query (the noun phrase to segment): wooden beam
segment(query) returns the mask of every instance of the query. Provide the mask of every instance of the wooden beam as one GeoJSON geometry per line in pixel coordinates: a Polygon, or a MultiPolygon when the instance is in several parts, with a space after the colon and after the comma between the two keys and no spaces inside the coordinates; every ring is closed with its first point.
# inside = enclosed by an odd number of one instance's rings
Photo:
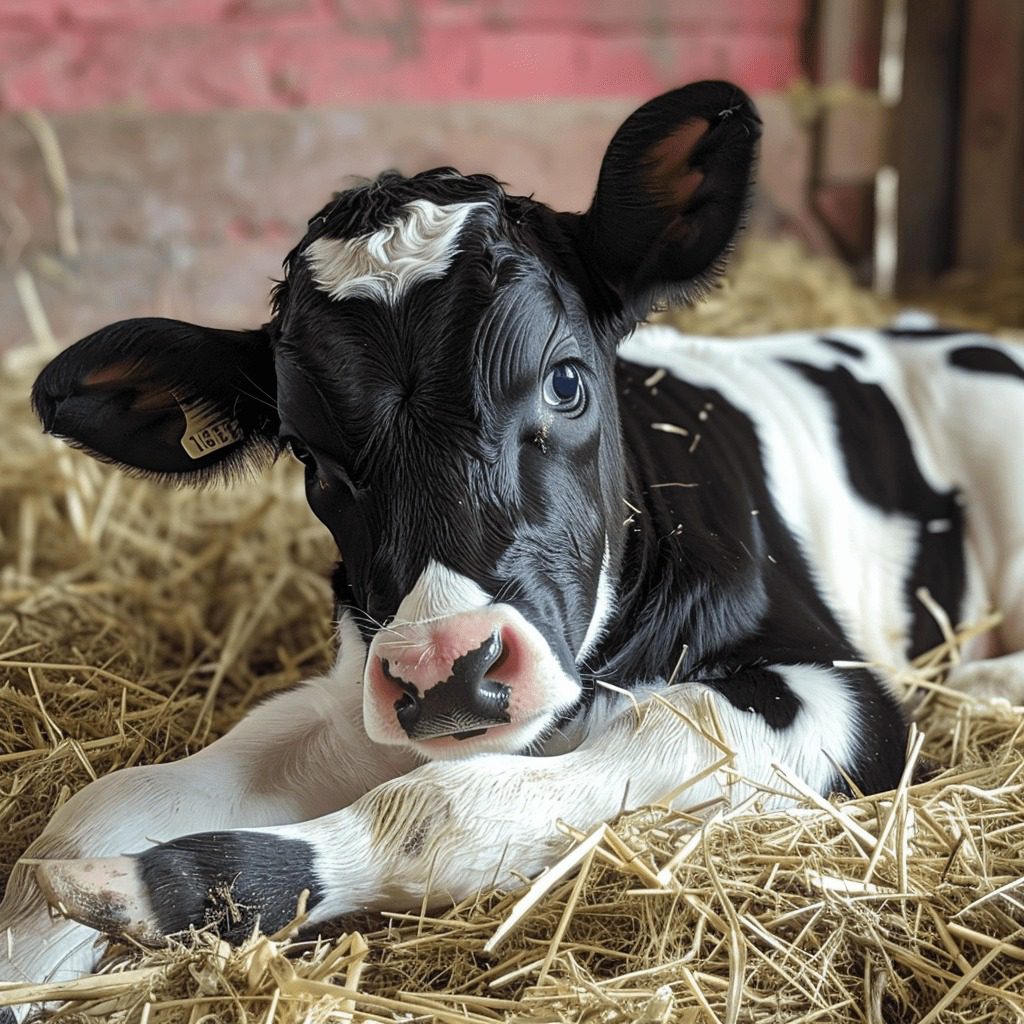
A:
{"type": "Polygon", "coordinates": [[[918,289],[953,264],[955,223],[954,193],[957,165],[957,129],[962,41],[962,0],[929,0],[925,3],[910,1],[905,12],[907,16],[901,98],[890,123],[887,160],[899,173],[896,225],[897,237],[897,289],[918,289]]]}
{"type": "Polygon", "coordinates": [[[979,270],[991,265],[1005,246],[1024,240],[1024,14],[1022,0],[967,0],[966,52],[960,148],[960,173],[958,193],[957,264],[979,270]]]}

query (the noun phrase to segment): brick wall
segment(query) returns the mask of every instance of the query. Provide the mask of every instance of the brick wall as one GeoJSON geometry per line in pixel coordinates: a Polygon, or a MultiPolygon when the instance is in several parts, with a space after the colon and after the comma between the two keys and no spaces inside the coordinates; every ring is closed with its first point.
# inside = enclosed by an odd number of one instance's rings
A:
{"type": "Polygon", "coordinates": [[[265,315],[270,279],[280,273],[281,258],[302,234],[306,220],[350,175],[372,175],[390,166],[408,173],[443,164],[496,174],[515,192],[530,193],[560,209],[583,209],[590,199],[604,147],[619,123],[639,102],[672,86],[709,75],[732,78],[756,94],[768,127],[762,164],[762,210],[797,210],[806,166],[806,141],[778,93],[796,76],[801,0],[183,0],[0,0],[0,351],[29,339],[22,269],[29,272],[59,344],[122,316],[161,315],[227,325],[257,324],[265,315]],[[46,112],[67,165],[79,252],[72,256],[58,246],[54,197],[39,143],[19,113],[32,106],[46,112]]]}
{"type": "Polygon", "coordinates": [[[589,96],[648,96],[687,79],[725,76],[756,92],[783,88],[798,72],[798,32],[804,5],[802,0],[345,0],[0,0],[0,109],[17,110],[32,106],[51,111],[76,111],[112,105],[150,110],[197,111],[229,107],[281,108],[342,103],[589,96]]]}

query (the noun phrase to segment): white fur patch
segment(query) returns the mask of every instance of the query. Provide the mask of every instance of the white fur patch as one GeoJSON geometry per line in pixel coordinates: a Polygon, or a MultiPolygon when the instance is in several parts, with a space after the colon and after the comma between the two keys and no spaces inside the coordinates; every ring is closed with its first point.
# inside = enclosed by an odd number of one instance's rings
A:
{"type": "Polygon", "coordinates": [[[404,206],[400,217],[393,223],[369,235],[350,239],[320,238],[309,245],[304,254],[316,285],[335,300],[353,297],[372,298],[391,304],[395,304],[406,290],[423,281],[443,277],[458,252],[457,238],[470,214],[485,204],[475,203],[439,205],[426,200],[414,200],[404,206]]]}
{"type": "Polygon", "coordinates": [[[422,623],[446,617],[450,615],[482,609],[490,605],[491,597],[469,578],[431,559],[412,589],[402,600],[396,612],[394,624],[422,623]]]}
{"type": "Polygon", "coordinates": [[[857,738],[852,731],[862,721],[855,702],[847,685],[836,671],[811,665],[772,666],[801,702],[801,708],[791,725],[777,732],[766,745],[782,764],[790,768],[817,792],[826,792],[830,783],[835,781],[835,764],[848,770],[857,759],[857,738]]]}
{"type": "Polygon", "coordinates": [[[597,588],[594,609],[584,640],[576,657],[577,664],[585,659],[599,640],[606,624],[614,608],[614,595],[612,591],[609,568],[610,564],[610,551],[607,537],[597,588]]]}
{"type": "MultiPolygon", "coordinates": [[[[816,788],[832,783],[835,773],[822,748],[842,762],[850,739],[821,731],[831,704],[838,716],[850,714],[849,697],[839,680],[826,670],[791,665],[779,669],[806,703],[791,730],[773,731],[762,718],[736,709],[720,694],[696,683],[671,687],[638,709],[625,696],[598,700],[599,727],[576,750],[543,759],[500,755],[428,763],[336,814],[269,832],[308,843],[313,849],[324,899],[312,910],[313,923],[362,907],[385,909],[414,905],[428,892],[436,905],[462,899],[484,886],[512,884],[520,874],[532,875],[552,863],[566,848],[555,823],[565,818],[584,832],[623,809],[664,802],[706,817],[730,809],[749,809],[746,800],[756,796],[758,808],[768,809],[792,804],[771,765],[778,762],[816,788]],[[720,726],[735,754],[730,771],[704,772],[723,753],[702,734],[718,735],[720,726]],[[412,832],[417,838],[415,851],[402,841],[412,832]],[[348,856],[337,856],[340,843],[348,856]]],[[[651,694],[649,687],[636,691],[640,701],[651,694]]]]}
{"type": "Polygon", "coordinates": [[[1024,651],[1017,651],[1001,657],[961,664],[954,667],[946,681],[946,685],[977,699],[982,704],[992,701],[1018,707],[1024,706],[1024,651]]]}

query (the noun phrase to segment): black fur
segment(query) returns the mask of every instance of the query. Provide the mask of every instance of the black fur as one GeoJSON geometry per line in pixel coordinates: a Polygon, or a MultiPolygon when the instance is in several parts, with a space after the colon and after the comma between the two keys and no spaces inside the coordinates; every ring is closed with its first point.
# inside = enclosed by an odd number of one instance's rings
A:
{"type": "MultiPolygon", "coordinates": [[[[771,498],[759,442],[751,420],[717,392],[666,376],[653,388],[644,384],[650,368],[619,362],[620,411],[631,466],[630,504],[642,511],[630,523],[619,590],[620,609],[591,665],[596,676],[625,685],[638,678],[669,677],[685,644],[682,677],[710,683],[738,707],[752,707],[776,728],[785,728],[800,707],[799,702],[764,665],[831,665],[835,661],[863,660],[819,594],[803,555],[771,498]],[[687,436],[655,435],[651,422],[669,422],[689,432],[687,436]]],[[[905,721],[895,701],[870,672],[857,670],[833,670],[847,683],[865,723],[856,763],[843,768],[864,791],[891,787],[899,777],[905,753],[905,721]]]]}
{"type": "Polygon", "coordinates": [[[938,603],[957,622],[966,584],[966,568],[963,547],[964,516],[957,491],[935,491],[926,481],[916,459],[913,446],[896,408],[881,386],[858,381],[845,367],[825,370],[802,364],[791,364],[825,393],[834,408],[839,440],[852,487],[867,502],[883,511],[900,513],[918,521],[918,547],[914,566],[908,575],[905,588],[906,599],[914,617],[907,653],[911,657],[943,641],[942,633],[932,614],[916,598],[917,589],[926,587],[938,603]]]}
{"type": "Polygon", "coordinates": [[[311,910],[322,898],[311,849],[305,842],[252,831],[198,833],[155,846],[137,855],[138,868],[154,912],[153,919],[163,934],[173,934],[195,924],[216,924],[221,937],[238,943],[249,935],[258,921],[265,934],[273,933],[295,917],[300,892],[309,890],[306,907],[311,910]]]}
{"type": "Polygon", "coordinates": [[[1024,380],[1024,369],[1008,356],[992,346],[974,346],[956,348],[948,355],[951,365],[974,372],[1013,377],[1024,380]]]}
{"type": "Polygon", "coordinates": [[[36,379],[31,402],[45,429],[106,462],[162,480],[197,482],[215,476],[229,476],[247,464],[271,462],[278,452],[276,388],[267,333],[263,331],[241,332],[204,328],[160,317],[121,321],[88,336],[53,360],[36,379]],[[242,439],[196,459],[189,456],[181,442],[186,423],[181,400],[197,402],[216,419],[233,421],[241,429],[242,439]]]}
{"type": "Polygon", "coordinates": [[[777,672],[755,667],[747,667],[728,676],[718,678],[706,677],[703,681],[718,691],[737,708],[760,715],[771,728],[777,731],[791,726],[801,708],[801,703],[777,672]]]}
{"type": "Polygon", "coordinates": [[[858,360],[863,360],[865,356],[864,350],[846,340],[829,337],[821,337],[820,343],[842,354],[858,360]]]}
{"type": "Polygon", "coordinates": [[[951,326],[930,325],[926,326],[903,326],[893,325],[881,329],[883,334],[896,340],[903,339],[913,340],[918,339],[925,340],[970,333],[963,328],[951,326]]]}
{"type": "Polygon", "coordinates": [[[748,97],[730,82],[699,82],[653,99],[633,113],[614,135],[603,162],[594,201],[582,224],[587,247],[603,276],[625,299],[638,316],[644,316],[654,303],[670,297],[678,301],[693,300],[721,269],[745,215],[762,122],[748,97]]]}

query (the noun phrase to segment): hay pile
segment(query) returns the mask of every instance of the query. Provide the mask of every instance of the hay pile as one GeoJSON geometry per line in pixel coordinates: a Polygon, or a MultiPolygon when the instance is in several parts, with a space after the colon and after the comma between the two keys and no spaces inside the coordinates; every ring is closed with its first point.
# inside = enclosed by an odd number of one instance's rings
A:
{"type": "MultiPolygon", "coordinates": [[[[71,985],[6,993],[1,1001],[70,998],[60,1019],[161,1023],[213,1021],[633,1022],[844,1021],[872,1024],[1024,1021],[1024,716],[1007,706],[972,707],[940,687],[941,665],[956,654],[952,638],[903,682],[920,696],[925,737],[910,753],[942,766],[929,780],[886,795],[828,804],[805,794],[796,810],[718,820],[697,832],[689,815],[646,807],[585,838],[575,865],[556,869],[531,890],[485,894],[434,920],[417,915],[369,920],[339,940],[306,947],[262,935],[233,950],[208,933],[152,953],[115,949],[103,973],[71,985]]],[[[327,575],[333,556],[328,537],[306,508],[297,468],[282,461],[261,483],[228,491],[174,492],[125,478],[40,436],[24,400],[38,359],[23,351],[7,362],[0,383],[4,443],[0,458],[0,879],[68,793],[120,766],[175,759],[222,733],[257,700],[324,666],[330,654],[327,575]]],[[[891,312],[854,287],[830,264],[807,262],[793,248],[751,248],[728,289],[683,319],[688,329],[738,333],[791,326],[883,322],[891,312]]]]}

